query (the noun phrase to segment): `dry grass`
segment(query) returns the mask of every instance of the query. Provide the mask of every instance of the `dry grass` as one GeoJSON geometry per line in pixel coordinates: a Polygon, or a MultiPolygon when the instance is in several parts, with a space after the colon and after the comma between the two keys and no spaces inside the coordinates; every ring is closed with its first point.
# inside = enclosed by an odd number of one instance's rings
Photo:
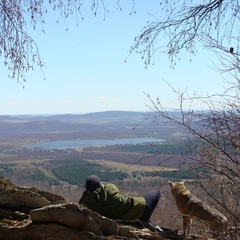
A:
{"type": "MultiPolygon", "coordinates": [[[[177,170],[174,168],[167,168],[155,166],[151,166],[136,164],[129,164],[118,162],[114,162],[106,160],[97,160],[97,163],[106,167],[114,168],[117,170],[121,170],[125,172],[130,172],[135,171],[152,172],[169,171],[177,170]]],[[[87,160],[87,161],[92,163],[96,163],[96,160],[87,160]]]]}

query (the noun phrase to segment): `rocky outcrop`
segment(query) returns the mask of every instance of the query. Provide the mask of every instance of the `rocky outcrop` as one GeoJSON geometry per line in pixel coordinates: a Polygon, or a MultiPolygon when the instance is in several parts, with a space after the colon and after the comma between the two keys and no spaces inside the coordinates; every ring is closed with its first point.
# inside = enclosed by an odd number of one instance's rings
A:
{"type": "Polygon", "coordinates": [[[15,185],[6,178],[0,177],[0,239],[3,240],[55,240],[77,240],[92,239],[96,240],[113,239],[165,239],[146,229],[142,230],[129,226],[119,224],[115,221],[102,216],[86,208],[85,206],[68,202],[60,196],[47,192],[39,190],[35,188],[21,187],[15,185]]]}
{"type": "MultiPolygon", "coordinates": [[[[0,239],[3,240],[103,240],[126,239],[145,239],[162,240],[167,239],[147,229],[140,229],[129,225],[121,224],[115,221],[102,216],[97,213],[90,210],[84,206],[74,203],[68,202],[60,196],[34,188],[22,187],[17,186],[12,183],[6,178],[0,177],[0,239]]],[[[181,239],[180,235],[178,239],[181,239]]]]}

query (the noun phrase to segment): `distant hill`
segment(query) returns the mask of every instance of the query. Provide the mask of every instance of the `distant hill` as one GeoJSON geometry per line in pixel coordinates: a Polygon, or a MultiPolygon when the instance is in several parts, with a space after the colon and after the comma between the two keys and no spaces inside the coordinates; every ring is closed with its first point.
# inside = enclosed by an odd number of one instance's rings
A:
{"type": "Polygon", "coordinates": [[[89,122],[93,123],[119,121],[129,121],[130,119],[134,119],[143,118],[146,113],[142,112],[122,111],[107,111],[103,112],[97,112],[82,114],[70,114],[48,115],[0,115],[0,122],[15,122],[13,123],[19,122],[40,121],[57,121],[73,123],[89,123],[89,122]]]}
{"type": "Polygon", "coordinates": [[[143,118],[145,113],[140,112],[122,111],[106,111],[104,112],[97,112],[84,114],[80,114],[78,115],[72,114],[56,115],[45,117],[43,118],[47,121],[51,121],[54,120],[66,122],[77,123],[96,123],[117,122],[128,122],[134,120],[134,121],[143,118]]]}
{"type": "Polygon", "coordinates": [[[23,138],[39,140],[48,139],[58,140],[84,138],[84,139],[105,138],[138,137],[146,136],[149,137],[156,137],[166,139],[170,136],[182,136],[186,134],[186,130],[179,125],[174,125],[171,123],[166,123],[166,120],[161,118],[155,119],[153,113],[144,112],[122,111],[108,111],[104,112],[99,112],[83,114],[72,114],[50,115],[18,115],[14,116],[4,115],[0,115],[0,137],[23,138]]]}
{"type": "Polygon", "coordinates": [[[111,134],[120,135],[119,132],[123,133],[127,131],[131,128],[143,121],[144,117],[144,113],[137,112],[119,111],[110,111],[108,112],[100,112],[84,114],[72,114],[50,115],[18,115],[14,116],[4,115],[0,115],[0,137],[9,136],[14,136],[26,134],[31,135],[35,134],[34,138],[39,138],[41,133],[41,139],[43,134],[53,134],[56,136],[53,138],[58,138],[62,139],[66,137],[67,139],[71,138],[82,137],[88,137],[93,138],[97,136],[101,133],[103,135],[109,136],[111,131],[111,134]]]}

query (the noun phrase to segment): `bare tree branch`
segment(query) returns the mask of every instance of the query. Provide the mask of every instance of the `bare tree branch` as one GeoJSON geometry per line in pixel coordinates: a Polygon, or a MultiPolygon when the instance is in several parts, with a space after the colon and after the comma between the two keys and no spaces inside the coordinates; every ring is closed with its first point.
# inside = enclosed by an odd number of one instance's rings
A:
{"type": "Polygon", "coordinates": [[[182,50],[187,51],[191,56],[197,53],[196,48],[197,42],[201,43],[202,37],[203,34],[221,43],[225,42],[226,39],[231,40],[238,26],[240,14],[239,13],[239,6],[238,1],[223,0],[199,1],[203,3],[194,3],[194,1],[177,0],[175,1],[160,1],[162,8],[162,17],[157,21],[149,22],[142,30],[140,35],[136,37],[134,43],[129,51],[140,53],[144,61],[146,67],[154,61],[153,58],[155,52],[162,53],[167,53],[173,67],[176,63],[177,57],[182,50]]]}
{"type": "MultiPolygon", "coordinates": [[[[39,52],[37,44],[29,34],[26,27],[30,23],[34,30],[38,24],[40,24],[43,32],[45,23],[44,17],[48,12],[45,7],[45,2],[42,0],[34,0],[30,1],[26,0],[18,0],[12,1],[2,0],[0,3],[0,55],[4,60],[4,64],[7,68],[9,72],[9,77],[15,79],[19,82],[23,83],[26,79],[25,75],[28,71],[33,70],[36,65],[42,70],[44,65],[39,52]]],[[[83,18],[81,11],[83,3],[83,0],[68,0],[64,1],[60,0],[49,0],[48,4],[53,8],[51,9],[59,12],[58,22],[62,18],[65,22],[65,19],[72,15],[75,15],[77,20],[79,15],[83,18]]],[[[104,0],[92,0],[90,4],[91,10],[95,16],[100,6],[103,10],[104,14],[104,18],[106,17],[107,9],[106,9],[104,0]]]]}

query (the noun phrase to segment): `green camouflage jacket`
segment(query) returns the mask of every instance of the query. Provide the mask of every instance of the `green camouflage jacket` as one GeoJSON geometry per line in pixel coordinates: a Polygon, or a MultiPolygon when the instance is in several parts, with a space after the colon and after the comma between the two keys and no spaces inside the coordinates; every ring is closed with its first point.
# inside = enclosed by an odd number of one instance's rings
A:
{"type": "Polygon", "coordinates": [[[97,189],[93,192],[89,192],[85,191],[79,201],[79,203],[84,205],[92,210],[97,212],[102,215],[112,219],[119,219],[128,220],[139,219],[142,215],[146,205],[146,200],[142,197],[125,197],[120,194],[119,189],[115,185],[111,184],[107,184],[102,187],[97,189]]]}

